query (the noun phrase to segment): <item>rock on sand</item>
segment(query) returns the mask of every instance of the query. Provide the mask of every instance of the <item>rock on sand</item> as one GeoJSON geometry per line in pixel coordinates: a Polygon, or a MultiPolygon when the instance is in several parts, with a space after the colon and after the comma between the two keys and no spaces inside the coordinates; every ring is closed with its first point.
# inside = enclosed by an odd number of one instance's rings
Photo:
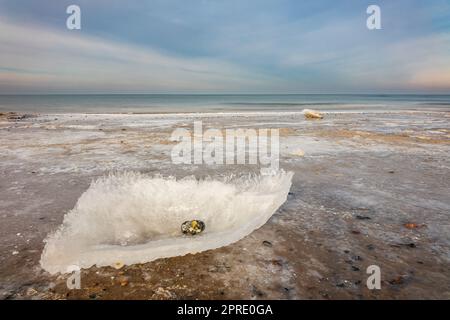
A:
{"type": "Polygon", "coordinates": [[[320,112],[308,109],[304,109],[303,112],[304,115],[306,119],[322,119],[323,117],[322,113],[320,113],[320,112]]]}

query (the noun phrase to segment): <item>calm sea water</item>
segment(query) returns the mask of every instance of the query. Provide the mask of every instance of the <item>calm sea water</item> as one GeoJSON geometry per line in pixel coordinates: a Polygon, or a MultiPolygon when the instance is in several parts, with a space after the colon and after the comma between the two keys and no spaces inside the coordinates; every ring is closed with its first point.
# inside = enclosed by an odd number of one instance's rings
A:
{"type": "Polygon", "coordinates": [[[145,95],[115,94],[117,95],[0,95],[0,111],[34,112],[41,113],[142,113],[179,112],[220,112],[251,111],[300,111],[305,108],[311,108],[324,111],[359,111],[412,110],[435,110],[450,111],[450,95],[389,95],[385,94],[371,95],[328,95],[312,94],[278,95],[188,95],[184,94],[174,95],[153,94],[145,95]]]}

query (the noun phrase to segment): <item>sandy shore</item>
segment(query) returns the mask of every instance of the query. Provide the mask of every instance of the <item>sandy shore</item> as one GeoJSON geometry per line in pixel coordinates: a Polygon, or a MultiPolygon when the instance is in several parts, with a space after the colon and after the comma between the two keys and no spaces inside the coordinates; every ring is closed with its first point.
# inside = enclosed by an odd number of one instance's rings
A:
{"type": "Polygon", "coordinates": [[[0,114],[0,253],[0,299],[306,299],[380,299],[387,298],[450,299],[450,131],[450,112],[407,112],[393,113],[330,113],[322,120],[306,121],[301,113],[156,115],[148,114],[116,114],[106,115],[64,114],[27,116],[0,114]],[[281,168],[295,172],[292,188],[287,201],[264,226],[238,242],[226,247],[197,254],[159,260],[143,264],[126,266],[121,269],[93,267],[82,271],[82,289],[67,290],[65,275],[51,276],[39,266],[44,238],[61,224],[64,214],[71,209],[92,180],[113,171],[132,170],[152,174],[205,177],[258,172],[260,167],[247,165],[217,166],[171,164],[170,153],[173,143],[170,139],[171,132],[178,127],[192,128],[193,120],[202,120],[205,127],[224,128],[280,128],[281,168]],[[382,274],[382,290],[371,291],[366,288],[366,267],[374,264],[380,266],[382,274]],[[408,222],[416,227],[407,228],[408,222]]]}

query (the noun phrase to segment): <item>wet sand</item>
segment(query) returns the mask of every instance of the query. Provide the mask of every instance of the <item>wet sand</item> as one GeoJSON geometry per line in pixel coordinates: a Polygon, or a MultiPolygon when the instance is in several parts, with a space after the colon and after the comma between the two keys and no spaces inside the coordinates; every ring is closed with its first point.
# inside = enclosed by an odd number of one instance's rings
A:
{"type": "Polygon", "coordinates": [[[96,115],[70,114],[21,116],[8,114],[0,115],[0,263],[0,299],[403,299],[450,299],[450,140],[450,112],[407,112],[391,113],[330,113],[322,120],[305,120],[301,113],[282,113],[214,115],[203,114],[179,115],[96,115]],[[295,172],[292,188],[287,201],[264,226],[238,242],[226,247],[197,254],[171,258],[116,269],[92,267],[81,272],[81,290],[69,290],[66,286],[67,275],[51,276],[40,268],[39,261],[44,244],[43,239],[61,224],[64,214],[71,209],[92,180],[113,171],[133,170],[151,174],[204,177],[258,172],[260,168],[255,165],[208,166],[204,165],[173,165],[169,156],[173,143],[169,139],[174,127],[192,128],[194,120],[202,120],[205,127],[224,128],[280,128],[281,168],[295,172]],[[380,266],[382,279],[381,290],[368,290],[366,286],[366,267],[374,264],[380,266]],[[413,228],[407,228],[409,222],[415,224],[413,228]]]}

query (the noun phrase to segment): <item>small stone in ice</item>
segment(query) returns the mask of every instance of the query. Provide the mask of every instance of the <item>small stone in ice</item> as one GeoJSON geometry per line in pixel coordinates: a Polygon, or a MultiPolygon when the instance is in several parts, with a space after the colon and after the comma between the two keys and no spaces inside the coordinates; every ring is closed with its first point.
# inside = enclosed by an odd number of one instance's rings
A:
{"type": "Polygon", "coordinates": [[[202,232],[204,230],[205,226],[204,222],[203,222],[199,220],[191,220],[189,221],[185,221],[181,226],[181,230],[183,234],[186,234],[195,235],[202,232]]]}

